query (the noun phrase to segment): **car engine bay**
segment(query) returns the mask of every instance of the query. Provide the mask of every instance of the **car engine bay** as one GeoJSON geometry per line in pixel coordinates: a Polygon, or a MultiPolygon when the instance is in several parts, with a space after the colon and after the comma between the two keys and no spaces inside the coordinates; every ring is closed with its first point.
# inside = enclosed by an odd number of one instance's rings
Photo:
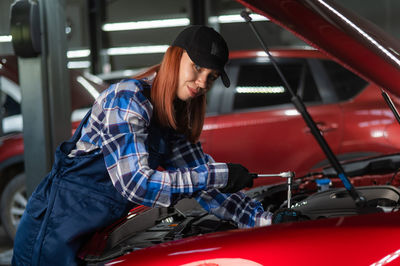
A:
{"type": "MultiPolygon", "coordinates": [[[[364,207],[359,207],[341,183],[340,179],[335,176],[334,171],[330,168],[326,168],[319,172],[295,179],[291,185],[292,194],[291,201],[291,209],[301,214],[294,221],[312,220],[380,212],[393,212],[398,210],[400,206],[400,183],[397,175],[400,168],[400,154],[394,154],[355,161],[343,164],[353,183],[357,184],[357,180],[363,180],[362,186],[356,186],[358,193],[367,199],[364,207]],[[330,187],[321,188],[317,184],[316,180],[326,179],[330,180],[330,187]],[[369,186],[364,182],[370,182],[369,186]]],[[[168,208],[152,208],[141,206],[140,211],[132,211],[125,220],[95,235],[81,251],[79,256],[91,265],[96,265],[130,252],[166,242],[209,233],[237,229],[237,227],[233,222],[222,220],[213,215],[208,213],[193,199],[182,199],[175,205],[168,208]],[[95,245],[95,252],[91,251],[91,243],[96,243],[99,239],[106,240],[106,244],[100,249],[95,245]]],[[[265,210],[275,213],[287,207],[287,197],[288,186],[285,182],[279,184],[257,187],[244,192],[250,197],[261,202],[265,210]]]]}

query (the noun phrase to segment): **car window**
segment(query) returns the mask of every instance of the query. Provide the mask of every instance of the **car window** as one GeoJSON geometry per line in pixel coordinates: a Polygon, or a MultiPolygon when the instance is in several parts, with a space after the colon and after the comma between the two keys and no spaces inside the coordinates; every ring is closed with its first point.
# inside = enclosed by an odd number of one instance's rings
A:
{"type": "Polygon", "coordinates": [[[11,80],[5,77],[0,77],[0,104],[1,110],[0,108],[1,116],[4,117],[12,116],[14,115],[21,114],[21,108],[20,103],[21,99],[21,95],[19,86],[11,80]]]}
{"type": "Polygon", "coordinates": [[[2,110],[1,110],[3,118],[4,117],[6,117],[14,115],[21,114],[21,108],[19,103],[17,102],[11,97],[10,96],[3,92],[1,92],[1,98],[2,110]]]}
{"type": "MultiPolygon", "coordinates": [[[[265,64],[245,64],[240,66],[234,99],[233,110],[241,110],[243,109],[277,105],[291,103],[291,96],[289,92],[284,86],[280,77],[271,63],[265,64]]],[[[305,60],[291,60],[288,62],[279,62],[279,67],[293,90],[306,102],[317,102],[322,100],[319,94],[313,78],[307,65],[305,60]]]]}
{"type": "Polygon", "coordinates": [[[368,82],[358,76],[335,62],[328,60],[322,60],[323,65],[335,90],[339,100],[347,100],[353,97],[358,93],[364,88],[365,88],[368,82]]]}

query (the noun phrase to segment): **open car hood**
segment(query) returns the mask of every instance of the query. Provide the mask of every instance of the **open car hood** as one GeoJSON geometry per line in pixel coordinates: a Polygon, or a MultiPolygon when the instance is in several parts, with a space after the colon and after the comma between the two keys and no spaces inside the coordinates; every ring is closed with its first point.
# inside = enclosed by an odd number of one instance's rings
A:
{"type": "Polygon", "coordinates": [[[326,53],[335,60],[372,82],[398,96],[400,96],[400,45],[399,41],[393,38],[368,21],[347,10],[330,0],[237,0],[239,2],[253,11],[267,17],[272,21],[293,33],[298,37],[314,47],[326,53]]]}

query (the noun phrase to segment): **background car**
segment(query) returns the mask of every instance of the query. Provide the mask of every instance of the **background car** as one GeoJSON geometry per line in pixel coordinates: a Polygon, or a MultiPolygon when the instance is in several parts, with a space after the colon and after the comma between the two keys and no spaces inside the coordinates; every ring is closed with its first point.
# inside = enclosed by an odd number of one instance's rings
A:
{"type": "MultiPolygon", "coordinates": [[[[0,214],[1,222],[8,236],[13,239],[16,231],[16,228],[23,213],[27,202],[24,168],[24,150],[22,128],[23,124],[21,110],[21,90],[19,86],[17,58],[11,54],[6,56],[0,56],[0,153],[0,214]]],[[[70,69],[71,107],[72,112],[71,116],[72,128],[75,129],[90,107],[100,92],[109,86],[98,78],[94,76],[70,69]]]]}
{"type": "MultiPolygon", "coordinates": [[[[261,51],[232,51],[230,57],[227,72],[231,80],[231,86],[226,89],[220,82],[215,85],[208,95],[208,113],[201,138],[203,149],[217,161],[241,163],[254,173],[277,173],[290,170],[300,176],[329,164],[302,117],[297,111],[291,101],[291,96],[265,53],[261,51]]],[[[313,49],[280,49],[271,51],[290,85],[307,106],[309,112],[339,160],[348,160],[397,152],[400,147],[399,137],[400,131],[397,121],[382,97],[378,86],[351,72],[322,53],[313,49]]],[[[257,184],[273,183],[279,180],[272,178],[268,180],[257,180],[257,184]]],[[[396,104],[400,104],[399,98],[391,95],[396,104]]]]}

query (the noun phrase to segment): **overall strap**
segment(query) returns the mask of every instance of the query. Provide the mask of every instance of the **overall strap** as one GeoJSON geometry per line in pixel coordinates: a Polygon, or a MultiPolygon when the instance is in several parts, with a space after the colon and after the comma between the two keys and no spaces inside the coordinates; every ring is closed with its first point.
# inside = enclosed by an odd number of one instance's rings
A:
{"type": "Polygon", "coordinates": [[[140,82],[141,87],[141,91],[144,96],[151,102],[151,87],[148,83],[143,80],[138,80],[139,84],[140,82]]]}

